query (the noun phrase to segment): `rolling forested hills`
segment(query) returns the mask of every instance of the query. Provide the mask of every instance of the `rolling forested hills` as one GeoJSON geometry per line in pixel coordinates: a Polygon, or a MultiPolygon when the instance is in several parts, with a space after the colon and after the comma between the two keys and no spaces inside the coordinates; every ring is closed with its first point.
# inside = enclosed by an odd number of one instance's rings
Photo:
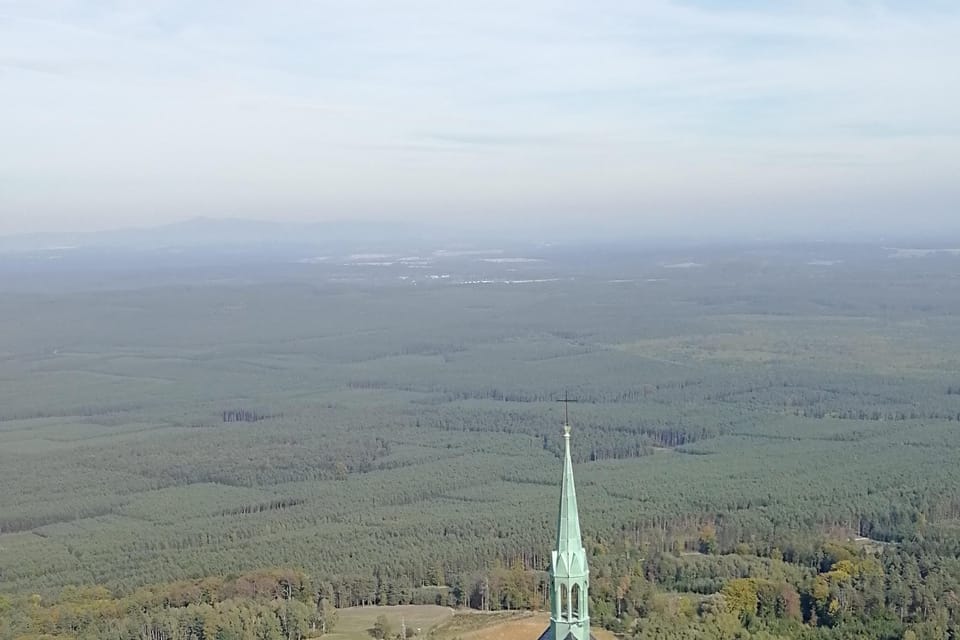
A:
{"type": "MultiPolygon", "coordinates": [[[[206,265],[194,255],[179,267],[142,261],[121,273],[60,250],[52,267],[45,252],[0,259],[0,551],[0,638],[43,625],[27,612],[72,601],[65,587],[103,588],[88,598],[126,603],[146,590],[281,569],[296,570],[303,602],[335,605],[432,603],[492,608],[541,607],[556,506],[563,394],[569,394],[582,522],[594,568],[595,623],[642,638],[707,637],[725,624],[757,637],[846,637],[937,636],[958,622],[960,566],[960,258],[953,252],[911,252],[879,246],[806,245],[734,247],[550,247],[293,257],[206,265]]],[[[209,606],[237,595],[223,585],[205,592],[209,606]]],[[[166,608],[181,601],[158,597],[151,606],[166,608]]]]}

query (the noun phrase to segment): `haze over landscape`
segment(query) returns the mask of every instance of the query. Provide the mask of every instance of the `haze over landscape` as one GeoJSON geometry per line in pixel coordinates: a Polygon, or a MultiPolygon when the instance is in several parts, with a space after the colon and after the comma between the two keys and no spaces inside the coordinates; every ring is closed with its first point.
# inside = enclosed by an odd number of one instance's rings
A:
{"type": "Polygon", "coordinates": [[[955,640],[960,637],[960,105],[960,4],[944,0],[491,2],[0,0],[0,640],[955,640]]]}

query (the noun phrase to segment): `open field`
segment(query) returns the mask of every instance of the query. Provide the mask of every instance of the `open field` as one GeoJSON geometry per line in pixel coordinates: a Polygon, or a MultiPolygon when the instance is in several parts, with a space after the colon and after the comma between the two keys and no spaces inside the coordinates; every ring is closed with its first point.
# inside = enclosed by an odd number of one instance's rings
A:
{"type": "MultiPolygon", "coordinates": [[[[442,640],[457,638],[461,640],[536,640],[549,625],[549,613],[541,611],[516,611],[484,612],[462,610],[433,629],[433,636],[442,640]]],[[[599,627],[595,627],[590,631],[597,640],[615,640],[616,636],[608,630],[599,627]]]]}
{"type": "Polygon", "coordinates": [[[429,636],[431,631],[447,622],[454,617],[454,609],[433,605],[400,605],[398,606],[369,606],[344,609],[338,612],[338,619],[335,631],[324,636],[332,640],[372,640],[372,630],[377,619],[381,615],[385,616],[393,630],[399,632],[403,623],[420,638],[429,636]]]}
{"type": "Polygon", "coordinates": [[[469,622],[480,626],[459,636],[464,640],[536,640],[549,625],[549,614],[541,612],[537,613],[527,612],[523,614],[504,621],[485,623],[484,617],[490,617],[483,614],[464,614],[470,618],[475,618],[469,622]]]}

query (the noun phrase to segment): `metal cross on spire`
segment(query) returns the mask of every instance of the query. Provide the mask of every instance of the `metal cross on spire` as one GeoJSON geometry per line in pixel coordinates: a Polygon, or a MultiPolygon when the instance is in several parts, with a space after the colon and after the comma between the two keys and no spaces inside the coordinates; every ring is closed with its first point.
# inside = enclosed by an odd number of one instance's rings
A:
{"type": "Polygon", "coordinates": [[[576,400],[570,400],[568,396],[568,392],[565,390],[563,399],[561,400],[564,404],[564,421],[563,425],[564,429],[564,435],[569,435],[570,431],[569,414],[569,402],[576,402],[576,400]]]}

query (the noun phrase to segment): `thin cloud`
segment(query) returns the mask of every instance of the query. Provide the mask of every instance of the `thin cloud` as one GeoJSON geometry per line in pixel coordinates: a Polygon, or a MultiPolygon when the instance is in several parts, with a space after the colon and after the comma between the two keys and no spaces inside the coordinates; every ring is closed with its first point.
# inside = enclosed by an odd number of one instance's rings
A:
{"type": "Polygon", "coordinates": [[[424,140],[447,144],[467,146],[519,147],[539,147],[575,144],[579,142],[569,136],[561,135],[550,135],[546,134],[536,135],[509,133],[494,134],[472,133],[433,133],[421,135],[424,140]]]}

